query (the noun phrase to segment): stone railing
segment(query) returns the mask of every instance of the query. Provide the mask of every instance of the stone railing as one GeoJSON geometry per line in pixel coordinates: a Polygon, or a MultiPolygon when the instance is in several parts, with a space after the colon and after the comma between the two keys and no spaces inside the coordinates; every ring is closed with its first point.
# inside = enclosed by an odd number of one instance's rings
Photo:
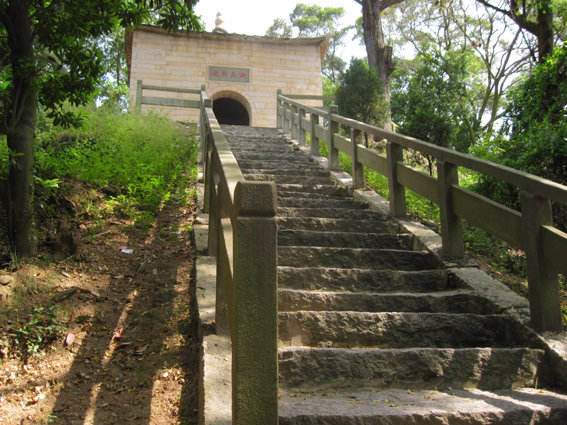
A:
{"type": "Polygon", "coordinates": [[[274,182],[254,182],[245,180],[213,112],[211,100],[201,91],[201,141],[205,182],[204,209],[209,213],[208,254],[217,258],[216,308],[215,325],[217,334],[230,336],[232,348],[232,423],[242,425],[278,424],[277,303],[277,254],[276,187],[274,182]]]}
{"type": "Polygon", "coordinates": [[[405,188],[409,189],[437,204],[440,209],[443,254],[448,258],[462,258],[464,254],[462,219],[525,251],[527,263],[530,311],[532,323],[540,330],[562,330],[562,321],[558,277],[559,272],[567,276],[567,234],[554,227],[552,221],[551,202],[567,203],[567,187],[539,177],[389,131],[338,115],[337,109],[324,110],[306,105],[277,93],[277,125],[301,144],[306,144],[306,133],[310,134],[312,155],[319,155],[319,140],[327,142],[329,169],[339,169],[339,150],[352,158],[352,182],[354,188],[364,188],[364,167],[368,167],[387,177],[389,182],[390,211],[394,217],[404,217],[406,213],[405,188]],[[458,167],[462,167],[502,180],[519,188],[521,193],[521,212],[514,210],[459,186],[458,167]],[[430,176],[403,163],[403,151],[406,147],[437,159],[437,178],[430,176]],[[357,143],[364,132],[380,140],[386,140],[386,155],[382,155],[357,143]],[[350,137],[339,134],[339,126],[346,130],[350,137]]]}
{"type": "Polygon", "coordinates": [[[199,100],[183,99],[171,97],[145,96],[143,94],[144,89],[145,90],[174,93],[181,93],[197,95],[198,96],[205,88],[204,84],[200,89],[174,88],[150,85],[145,85],[142,80],[137,80],[136,93],[134,108],[135,111],[140,112],[142,104],[148,105],[182,107],[199,109],[201,105],[199,100]]]}

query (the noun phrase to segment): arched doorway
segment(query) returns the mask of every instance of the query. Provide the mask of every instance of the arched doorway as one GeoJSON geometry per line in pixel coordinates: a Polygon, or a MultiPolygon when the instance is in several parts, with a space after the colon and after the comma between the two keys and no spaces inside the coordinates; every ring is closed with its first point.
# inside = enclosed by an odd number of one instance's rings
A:
{"type": "Polygon", "coordinates": [[[246,108],[240,101],[227,97],[222,97],[213,101],[213,111],[219,123],[220,124],[241,125],[246,126],[250,126],[250,118],[246,108]]]}

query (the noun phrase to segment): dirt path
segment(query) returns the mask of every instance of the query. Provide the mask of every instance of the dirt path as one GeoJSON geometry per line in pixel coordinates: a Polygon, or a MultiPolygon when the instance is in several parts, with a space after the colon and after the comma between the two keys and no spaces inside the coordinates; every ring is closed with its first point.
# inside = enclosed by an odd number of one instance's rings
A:
{"type": "Polygon", "coordinates": [[[4,338],[22,327],[22,318],[38,305],[49,306],[55,303],[67,329],[44,355],[31,357],[27,365],[12,357],[9,347],[3,346],[3,359],[0,369],[0,424],[150,424],[155,425],[196,423],[199,342],[197,338],[194,305],[194,244],[191,231],[193,206],[167,205],[147,231],[134,227],[129,220],[108,219],[104,222],[81,222],[81,243],[78,252],[71,258],[51,263],[39,259],[10,273],[15,279],[1,302],[0,333],[4,338]]]}

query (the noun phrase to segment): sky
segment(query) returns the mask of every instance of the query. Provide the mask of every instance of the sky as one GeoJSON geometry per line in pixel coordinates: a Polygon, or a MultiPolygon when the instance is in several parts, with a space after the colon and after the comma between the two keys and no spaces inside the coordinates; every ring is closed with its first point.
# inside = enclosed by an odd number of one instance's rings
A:
{"type": "MultiPolygon", "coordinates": [[[[195,7],[196,14],[202,17],[206,31],[212,31],[215,27],[216,12],[221,12],[223,21],[222,26],[227,32],[248,35],[256,35],[263,36],[276,18],[288,19],[289,15],[298,3],[303,3],[309,5],[318,5],[324,7],[341,7],[346,11],[341,26],[352,25],[361,14],[361,6],[353,0],[200,0],[195,7]]],[[[351,41],[352,35],[345,38],[348,43],[339,54],[348,64],[351,57],[364,57],[366,54],[364,46],[360,45],[359,40],[351,41]]]]}

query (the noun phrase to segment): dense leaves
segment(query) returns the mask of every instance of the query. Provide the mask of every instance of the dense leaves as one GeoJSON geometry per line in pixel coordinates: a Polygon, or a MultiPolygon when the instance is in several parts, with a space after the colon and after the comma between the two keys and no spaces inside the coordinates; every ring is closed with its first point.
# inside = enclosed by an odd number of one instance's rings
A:
{"type": "MultiPolygon", "coordinates": [[[[567,185],[567,118],[564,113],[567,102],[567,78],[565,66],[567,59],[567,46],[564,45],[556,49],[555,53],[535,68],[529,76],[523,79],[520,85],[510,93],[510,103],[507,111],[506,120],[498,139],[487,141],[475,148],[474,153],[497,162],[553,180],[567,185]]],[[[518,207],[518,193],[514,188],[487,178],[482,180],[479,189],[484,193],[489,194],[513,207],[518,207]]],[[[567,211],[556,206],[555,211],[556,219],[561,226],[567,227],[567,211]]]]}
{"type": "Polygon", "coordinates": [[[436,50],[429,53],[422,53],[415,61],[416,65],[408,70],[398,72],[395,78],[392,99],[392,112],[394,121],[399,125],[399,129],[403,133],[440,146],[452,148],[464,152],[475,142],[475,134],[480,124],[475,120],[475,112],[470,103],[467,84],[470,80],[468,73],[468,64],[470,60],[467,54],[452,52],[442,54],[436,50]]]}
{"type": "Polygon", "coordinates": [[[336,94],[336,100],[341,115],[347,116],[370,124],[383,125],[386,118],[386,111],[387,105],[383,97],[384,88],[381,80],[377,75],[374,69],[370,67],[364,60],[358,59],[353,59],[348,70],[341,77],[336,94]]]}

